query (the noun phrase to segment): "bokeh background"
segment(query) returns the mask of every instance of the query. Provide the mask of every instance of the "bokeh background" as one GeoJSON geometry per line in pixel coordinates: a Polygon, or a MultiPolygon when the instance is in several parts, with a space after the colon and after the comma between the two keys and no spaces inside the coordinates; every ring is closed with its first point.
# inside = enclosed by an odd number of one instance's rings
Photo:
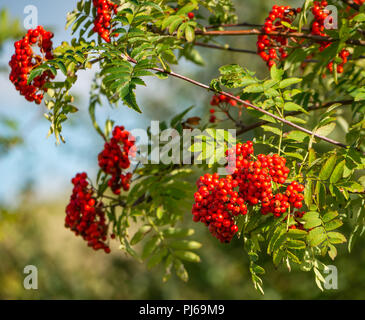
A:
{"type": "MultiPolygon", "coordinates": [[[[187,265],[190,276],[189,282],[184,283],[174,276],[166,283],[162,283],[162,269],[147,270],[146,266],[129,258],[115,246],[110,255],[90,250],[81,239],[76,237],[64,228],[64,211],[71,189],[70,179],[79,171],[88,171],[93,178],[97,171],[96,157],[103,144],[93,129],[87,114],[89,84],[93,75],[92,71],[82,72],[73,92],[77,98],[76,103],[80,110],[62,129],[67,144],[56,145],[54,137],[46,138],[49,124],[43,116],[46,107],[28,103],[17,92],[8,79],[9,70],[7,64],[12,54],[14,38],[20,38],[25,32],[23,25],[25,7],[30,4],[38,8],[38,23],[55,31],[54,46],[71,39],[70,31],[64,29],[66,14],[76,6],[76,0],[51,1],[41,0],[1,0],[0,37],[0,299],[361,299],[365,298],[365,266],[364,239],[359,241],[350,255],[343,246],[335,263],[339,272],[339,290],[322,292],[315,286],[313,274],[294,270],[290,273],[283,267],[276,271],[268,257],[262,263],[268,273],[264,277],[265,296],[260,295],[253,287],[248,270],[248,261],[239,241],[233,241],[231,245],[221,245],[209,235],[203,226],[192,224],[189,211],[183,223],[196,229],[196,239],[204,243],[200,253],[203,261],[197,265],[187,265]],[[31,264],[37,266],[39,271],[39,289],[35,291],[23,289],[24,267],[31,264]]],[[[147,127],[150,120],[169,120],[174,113],[192,105],[196,106],[190,114],[206,117],[209,106],[209,94],[177,80],[161,80],[147,79],[147,88],[139,88],[137,95],[144,112],[141,116],[122,105],[114,109],[107,106],[98,109],[97,116],[101,123],[108,117],[130,129],[147,127]]],[[[266,76],[266,68],[258,56],[199,48],[206,62],[205,67],[198,67],[185,60],[175,70],[183,70],[184,74],[208,84],[217,73],[217,68],[224,64],[237,63],[257,72],[259,77],[266,76]]],[[[236,0],[236,4],[240,22],[262,22],[274,1],[268,0],[236,0]]],[[[237,37],[223,40],[235,47],[255,49],[255,37],[237,37]]],[[[301,5],[302,1],[277,1],[276,4],[301,5]]]]}

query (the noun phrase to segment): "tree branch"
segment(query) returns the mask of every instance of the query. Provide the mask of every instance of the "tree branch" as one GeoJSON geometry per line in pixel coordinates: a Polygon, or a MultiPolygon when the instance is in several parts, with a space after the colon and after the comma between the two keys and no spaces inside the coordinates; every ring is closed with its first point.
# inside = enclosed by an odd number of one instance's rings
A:
{"type": "MultiPolygon", "coordinates": [[[[313,111],[327,108],[337,103],[339,103],[342,105],[350,105],[355,101],[353,100],[344,100],[340,101],[333,101],[320,105],[315,105],[308,108],[308,111],[313,111]]],[[[251,125],[242,127],[237,133],[237,135],[240,135],[244,133],[252,130],[256,128],[260,127],[269,123],[268,121],[259,121],[251,125]]],[[[285,114],[285,116],[293,116],[301,114],[303,114],[303,112],[299,111],[295,111],[285,114]]]]}
{"type": "Polygon", "coordinates": [[[340,0],[355,10],[358,11],[360,10],[360,5],[359,5],[353,1],[351,0],[340,0]]]}
{"type": "Polygon", "coordinates": [[[206,26],[205,29],[211,29],[222,28],[241,27],[245,27],[260,28],[264,25],[260,24],[257,24],[242,22],[244,23],[230,24],[214,25],[206,26]]]}
{"type": "Polygon", "coordinates": [[[229,47],[229,45],[226,45],[222,46],[213,44],[198,42],[194,42],[195,45],[208,48],[223,50],[235,52],[247,53],[252,54],[257,54],[257,51],[253,50],[242,49],[234,48],[229,47]]]}
{"type": "MultiPolygon", "coordinates": [[[[243,105],[250,107],[279,121],[298,130],[306,133],[317,138],[332,144],[344,148],[350,148],[346,145],[337,141],[318,134],[280,117],[270,112],[236,97],[230,93],[222,91],[218,92],[218,93],[222,94],[231,99],[234,100],[243,105]]],[[[154,67],[149,69],[166,74],[193,84],[197,86],[205,89],[212,92],[217,93],[217,91],[207,85],[172,71],[168,71],[161,68],[154,67]]],[[[134,65],[137,61],[128,56],[122,56],[134,65]]]]}
{"type": "MultiPolygon", "coordinates": [[[[234,48],[230,47],[228,44],[223,45],[219,45],[206,43],[198,42],[194,42],[194,44],[198,46],[203,47],[214,49],[230,51],[235,52],[244,53],[253,54],[257,55],[257,51],[253,50],[243,49],[238,48],[234,48]]],[[[306,59],[302,61],[305,63],[318,63],[319,61],[320,60],[312,59],[306,59]]],[[[364,59],[365,57],[365,56],[360,56],[356,58],[352,58],[351,55],[348,60],[355,60],[364,59]]]]}
{"type": "MultiPolygon", "coordinates": [[[[267,35],[287,37],[301,38],[308,39],[316,41],[323,41],[332,42],[339,41],[339,39],[335,39],[330,37],[324,36],[313,35],[308,33],[296,32],[287,32],[273,31],[270,33],[265,33],[264,31],[257,29],[250,29],[248,30],[214,30],[210,31],[196,30],[196,35],[217,36],[233,36],[256,35],[267,35]]],[[[365,46],[365,40],[360,40],[350,39],[345,42],[350,45],[365,46]]]]}

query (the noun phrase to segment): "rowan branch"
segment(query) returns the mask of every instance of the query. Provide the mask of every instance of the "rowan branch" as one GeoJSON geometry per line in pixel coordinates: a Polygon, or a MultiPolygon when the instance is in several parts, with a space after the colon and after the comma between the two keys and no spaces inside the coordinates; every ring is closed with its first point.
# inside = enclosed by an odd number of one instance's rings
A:
{"type": "MultiPolygon", "coordinates": [[[[314,41],[318,41],[335,42],[341,39],[336,39],[331,37],[315,35],[307,33],[297,32],[291,32],[273,31],[269,33],[265,33],[264,31],[257,29],[250,29],[248,30],[214,30],[210,31],[196,30],[196,35],[213,36],[234,36],[257,35],[262,35],[277,36],[298,38],[309,39],[314,41]]],[[[350,45],[365,46],[365,40],[350,39],[345,42],[350,45]]]]}
{"type": "MultiPolygon", "coordinates": [[[[227,44],[223,45],[219,45],[207,43],[197,42],[193,43],[197,46],[214,49],[221,50],[236,52],[242,53],[253,54],[257,55],[257,51],[253,50],[234,48],[231,47],[227,44]]],[[[320,62],[320,60],[312,59],[306,59],[302,61],[305,63],[316,63],[320,62]]],[[[356,58],[352,58],[351,56],[347,59],[350,60],[355,60],[364,59],[365,57],[365,56],[360,56],[356,58]]]]}
{"type": "Polygon", "coordinates": [[[242,22],[244,23],[230,24],[214,25],[210,25],[203,28],[208,29],[225,28],[238,27],[245,27],[260,28],[264,26],[261,24],[257,24],[242,22]]]}
{"type": "MultiPolygon", "coordinates": [[[[231,99],[236,101],[240,104],[250,107],[279,121],[298,130],[306,133],[317,138],[337,146],[344,148],[349,148],[349,146],[337,141],[315,133],[294,123],[280,117],[270,112],[252,104],[241,99],[237,97],[230,93],[223,91],[218,91],[218,92],[209,86],[200,82],[179,74],[172,71],[168,71],[158,67],[154,67],[149,69],[151,70],[166,74],[193,84],[197,86],[205,89],[212,92],[222,94],[231,99]]],[[[123,56],[125,59],[134,64],[138,62],[131,57],[124,55],[123,56]]]]}
{"type": "Polygon", "coordinates": [[[257,54],[257,51],[253,50],[243,49],[233,48],[228,45],[226,45],[222,46],[213,44],[198,42],[194,42],[195,45],[198,46],[214,49],[230,51],[234,52],[238,52],[252,54],[257,54]]]}
{"type": "MultiPolygon", "coordinates": [[[[350,105],[355,101],[353,100],[344,100],[340,101],[333,101],[322,104],[321,105],[317,104],[310,107],[309,107],[307,111],[314,111],[322,109],[325,109],[335,104],[339,103],[344,106],[345,105],[350,105]]],[[[269,121],[266,121],[262,120],[264,121],[259,121],[255,123],[248,126],[242,126],[242,128],[237,132],[237,136],[247,132],[259,127],[260,127],[269,123],[269,121]]],[[[298,115],[304,113],[301,111],[294,111],[286,114],[284,115],[287,116],[293,116],[298,115]]]]}
{"type": "Polygon", "coordinates": [[[360,10],[360,5],[359,5],[353,1],[351,0],[340,0],[355,10],[358,11],[360,10]]]}

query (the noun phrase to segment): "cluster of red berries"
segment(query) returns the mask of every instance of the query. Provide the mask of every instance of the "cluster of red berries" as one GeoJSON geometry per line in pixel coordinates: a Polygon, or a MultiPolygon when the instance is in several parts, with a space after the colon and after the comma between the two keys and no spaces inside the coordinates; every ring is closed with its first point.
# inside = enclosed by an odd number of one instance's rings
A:
{"type": "Polygon", "coordinates": [[[207,174],[201,177],[197,182],[198,190],[195,194],[195,203],[192,210],[193,216],[193,220],[202,222],[206,224],[213,235],[223,242],[229,242],[238,230],[233,219],[238,215],[247,213],[247,205],[255,206],[260,205],[262,214],[265,215],[271,213],[276,217],[280,217],[286,212],[294,213],[294,209],[300,209],[302,206],[304,186],[295,181],[288,185],[283,193],[279,192],[280,188],[284,188],[289,174],[290,170],[286,165],[286,159],[276,154],[272,155],[259,154],[255,160],[253,144],[250,140],[243,144],[239,143],[233,148],[229,149],[226,153],[228,162],[227,171],[231,174],[224,178],[220,178],[217,174],[211,175],[207,174]],[[273,189],[275,185],[276,195],[273,189]]]}
{"type": "Polygon", "coordinates": [[[65,224],[66,228],[70,228],[76,235],[81,235],[84,240],[87,241],[89,246],[96,250],[103,249],[106,253],[110,253],[110,249],[106,242],[107,238],[108,226],[106,220],[102,202],[98,202],[96,197],[94,196],[94,192],[87,180],[87,173],[79,173],[71,180],[74,186],[70,201],[66,209],[66,213],[65,224]]]}
{"type": "Polygon", "coordinates": [[[211,100],[210,105],[213,106],[217,106],[221,104],[222,103],[227,103],[231,105],[232,106],[237,106],[237,101],[230,98],[222,94],[218,95],[214,95],[211,100]]]}
{"type": "MultiPolygon", "coordinates": [[[[222,94],[218,95],[214,95],[211,100],[210,103],[211,106],[218,106],[221,104],[225,103],[235,107],[236,105],[237,107],[237,101],[226,96],[222,94]]],[[[209,120],[211,123],[215,123],[216,121],[216,116],[214,115],[216,111],[213,107],[210,111],[211,115],[209,120]]]]}
{"type": "MultiPolygon", "coordinates": [[[[324,27],[325,19],[328,17],[329,13],[325,9],[325,7],[329,5],[327,1],[315,1],[313,6],[311,10],[314,16],[314,20],[311,27],[311,33],[314,35],[322,36],[326,36],[326,33],[324,33],[325,25],[324,27]]],[[[320,43],[320,47],[319,49],[321,52],[331,44],[331,42],[321,41],[320,43]]]]}
{"type": "MultiPolygon", "coordinates": [[[[340,53],[339,52],[339,56],[342,60],[342,62],[341,63],[337,65],[337,73],[343,73],[343,68],[344,64],[346,64],[348,60],[350,53],[347,49],[342,49],[340,53]]],[[[333,67],[334,63],[332,60],[327,66],[327,69],[331,72],[333,71],[333,67]]]]}
{"type": "MultiPolygon", "coordinates": [[[[314,16],[314,20],[312,24],[311,31],[312,35],[326,36],[326,33],[324,31],[325,27],[324,25],[326,18],[331,14],[324,9],[328,6],[328,1],[315,1],[312,8],[312,12],[314,16]]],[[[339,64],[338,64],[336,69],[337,73],[343,73],[343,67],[345,63],[347,63],[350,53],[347,49],[343,49],[339,54],[339,56],[343,61],[339,64]]],[[[320,44],[319,51],[321,52],[330,46],[332,42],[323,41],[319,41],[319,46],[320,44]]],[[[332,73],[334,62],[332,61],[327,65],[327,69],[332,73]]],[[[331,23],[331,21],[328,22],[331,23]]]]}
{"type": "Polygon", "coordinates": [[[272,185],[274,182],[277,186],[284,185],[291,170],[286,165],[286,159],[276,154],[272,155],[259,154],[256,161],[252,157],[254,151],[252,142],[249,141],[244,144],[237,144],[235,149],[231,149],[227,151],[228,159],[228,168],[229,172],[233,172],[233,178],[238,181],[239,189],[240,193],[248,204],[253,205],[261,204],[261,210],[262,214],[272,213],[278,217],[284,213],[290,208],[302,208],[303,195],[299,193],[304,191],[304,186],[299,184],[295,181],[288,187],[284,195],[280,193],[274,195],[272,185]],[[236,158],[234,172],[231,166],[234,158],[236,158]]]}
{"type": "Polygon", "coordinates": [[[280,6],[274,5],[271,10],[261,30],[266,34],[258,36],[257,47],[257,51],[260,56],[267,64],[269,68],[276,64],[277,59],[283,60],[288,56],[287,52],[285,48],[288,44],[288,38],[281,36],[276,36],[269,34],[274,31],[287,32],[295,31],[294,30],[282,24],[282,22],[286,22],[290,24],[293,22],[296,16],[296,13],[299,13],[301,9],[293,9],[289,6],[280,6]]]}
{"type": "Polygon", "coordinates": [[[365,3],[365,0],[354,0],[355,3],[359,5],[361,5],[365,3]]]}
{"type": "Polygon", "coordinates": [[[216,110],[213,108],[212,108],[209,110],[211,115],[209,119],[210,124],[211,123],[215,123],[216,122],[216,118],[215,114],[216,110]]]}
{"type": "Polygon", "coordinates": [[[33,68],[39,65],[44,61],[53,59],[52,48],[52,43],[53,33],[45,30],[42,26],[39,26],[35,29],[30,29],[22,40],[15,42],[15,53],[11,58],[9,65],[11,68],[11,72],[9,76],[10,81],[15,85],[16,90],[20,91],[20,94],[24,96],[27,100],[31,102],[35,101],[38,105],[41,103],[45,89],[43,88],[46,82],[50,81],[50,79],[54,79],[54,75],[49,71],[47,70],[37,77],[33,79],[31,83],[27,84],[29,74],[33,68]],[[38,45],[41,55],[34,54],[33,47],[34,45],[38,45]]]}
{"type": "Polygon", "coordinates": [[[94,23],[94,29],[93,27],[94,32],[97,32],[102,39],[109,43],[110,41],[111,25],[112,13],[117,14],[118,5],[108,0],[93,0],[93,4],[97,11],[97,14],[94,23]]]}
{"type": "Polygon", "coordinates": [[[303,191],[305,187],[294,180],[286,189],[285,193],[277,193],[270,201],[266,203],[262,202],[262,206],[261,211],[264,215],[269,213],[273,213],[275,217],[280,217],[284,213],[290,208],[292,213],[294,208],[299,209],[303,206],[302,202],[304,198],[303,191]]]}
{"type": "Polygon", "coordinates": [[[194,19],[195,15],[193,12],[189,12],[187,15],[190,20],[194,19]]]}
{"type": "Polygon", "coordinates": [[[130,187],[130,182],[132,175],[131,173],[123,174],[122,171],[129,168],[131,163],[130,162],[129,156],[134,157],[136,152],[136,149],[134,139],[126,129],[122,126],[116,126],[113,130],[111,140],[105,143],[103,151],[98,156],[99,167],[106,173],[112,176],[108,182],[109,187],[111,188],[114,194],[120,194],[121,189],[128,191],[130,187]]]}
{"type": "Polygon", "coordinates": [[[222,178],[216,173],[212,175],[206,174],[198,179],[197,183],[198,191],[194,194],[195,200],[192,211],[194,222],[201,222],[207,225],[211,234],[222,242],[230,242],[234,235],[239,230],[233,218],[240,215],[245,215],[247,212],[247,208],[243,198],[239,196],[238,192],[233,190],[238,186],[237,180],[236,182],[231,175],[222,178]]]}

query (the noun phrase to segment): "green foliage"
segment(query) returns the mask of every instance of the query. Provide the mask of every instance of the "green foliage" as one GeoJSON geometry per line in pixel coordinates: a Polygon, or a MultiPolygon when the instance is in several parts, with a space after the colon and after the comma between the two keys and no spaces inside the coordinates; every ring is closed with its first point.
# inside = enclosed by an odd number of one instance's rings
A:
{"type": "MultiPolygon", "coordinates": [[[[247,253],[251,277],[256,289],[264,294],[263,279],[265,271],[261,264],[263,256],[270,256],[275,267],[313,271],[318,288],[323,289],[326,258],[333,260],[337,257],[337,248],[347,242],[349,251],[353,249],[356,239],[365,232],[364,192],[365,148],[365,90],[364,73],[361,58],[365,51],[362,44],[351,47],[352,56],[344,74],[323,75],[329,62],[339,63],[338,55],[341,50],[362,39],[361,29],[365,24],[363,13],[352,18],[342,9],[339,30],[325,30],[334,42],[320,53],[317,42],[305,36],[299,47],[290,48],[289,57],[281,66],[274,65],[266,77],[259,79],[255,72],[237,64],[224,65],[219,68],[219,76],[211,81],[209,88],[214,94],[230,95],[237,104],[229,103],[218,106],[225,119],[215,124],[207,123],[199,118],[184,120],[192,107],[173,117],[170,123],[160,122],[160,131],[171,127],[181,134],[185,128],[198,128],[203,133],[195,137],[190,149],[197,157],[198,165],[152,163],[135,166],[131,191],[113,198],[108,193],[108,177],[100,171],[97,177],[95,187],[98,197],[107,199],[108,217],[113,230],[120,242],[120,249],[137,260],[146,262],[148,268],[162,266],[165,272],[163,280],[168,281],[173,270],[181,280],[187,281],[189,276],[185,264],[201,262],[201,258],[196,252],[202,245],[193,238],[194,230],[178,226],[190,209],[193,196],[192,177],[199,169],[215,171],[224,162],[226,149],[237,141],[226,129],[233,126],[243,136],[238,140],[246,140],[244,133],[256,128],[254,143],[265,151],[278,153],[286,159],[291,172],[288,181],[298,181],[304,184],[304,214],[299,221],[302,228],[293,228],[297,224],[291,211],[278,218],[263,215],[251,208],[246,216],[237,218],[239,229],[238,237],[247,253]],[[315,55],[315,61],[300,73],[299,68],[307,57],[315,55]],[[341,227],[346,222],[353,227],[350,235],[344,235],[341,227]]],[[[136,94],[137,86],[146,86],[146,76],[155,76],[160,79],[175,77],[207,89],[206,85],[172,71],[171,66],[180,63],[183,57],[201,66],[206,59],[195,49],[198,40],[209,44],[211,38],[203,34],[206,29],[220,29],[222,24],[233,23],[237,20],[231,0],[201,0],[159,1],[125,0],[115,1],[119,6],[112,20],[112,41],[106,44],[99,36],[96,41],[92,26],[97,12],[90,1],[81,0],[74,11],[68,14],[66,27],[70,27],[74,37],[70,44],[62,43],[55,51],[55,58],[32,70],[28,82],[46,71],[60,75],[64,80],[49,83],[45,103],[49,111],[45,116],[51,123],[50,133],[63,142],[62,125],[77,108],[74,104],[71,91],[77,80],[79,70],[98,68],[90,92],[89,112],[94,129],[107,141],[115,121],[108,119],[103,130],[96,120],[95,110],[105,97],[113,107],[121,103],[141,114],[147,106],[140,107],[136,94]],[[186,14],[193,11],[198,19],[189,19],[186,14]]],[[[305,1],[297,25],[293,26],[293,30],[303,31],[310,21],[309,11],[313,1],[305,1]]],[[[148,142],[146,157],[150,160],[153,146],[148,142]]],[[[160,142],[159,148],[167,147],[167,143],[160,142]]],[[[151,128],[147,128],[148,136],[152,137],[151,128]]],[[[184,150],[180,140],[179,152],[184,150]]]]}

